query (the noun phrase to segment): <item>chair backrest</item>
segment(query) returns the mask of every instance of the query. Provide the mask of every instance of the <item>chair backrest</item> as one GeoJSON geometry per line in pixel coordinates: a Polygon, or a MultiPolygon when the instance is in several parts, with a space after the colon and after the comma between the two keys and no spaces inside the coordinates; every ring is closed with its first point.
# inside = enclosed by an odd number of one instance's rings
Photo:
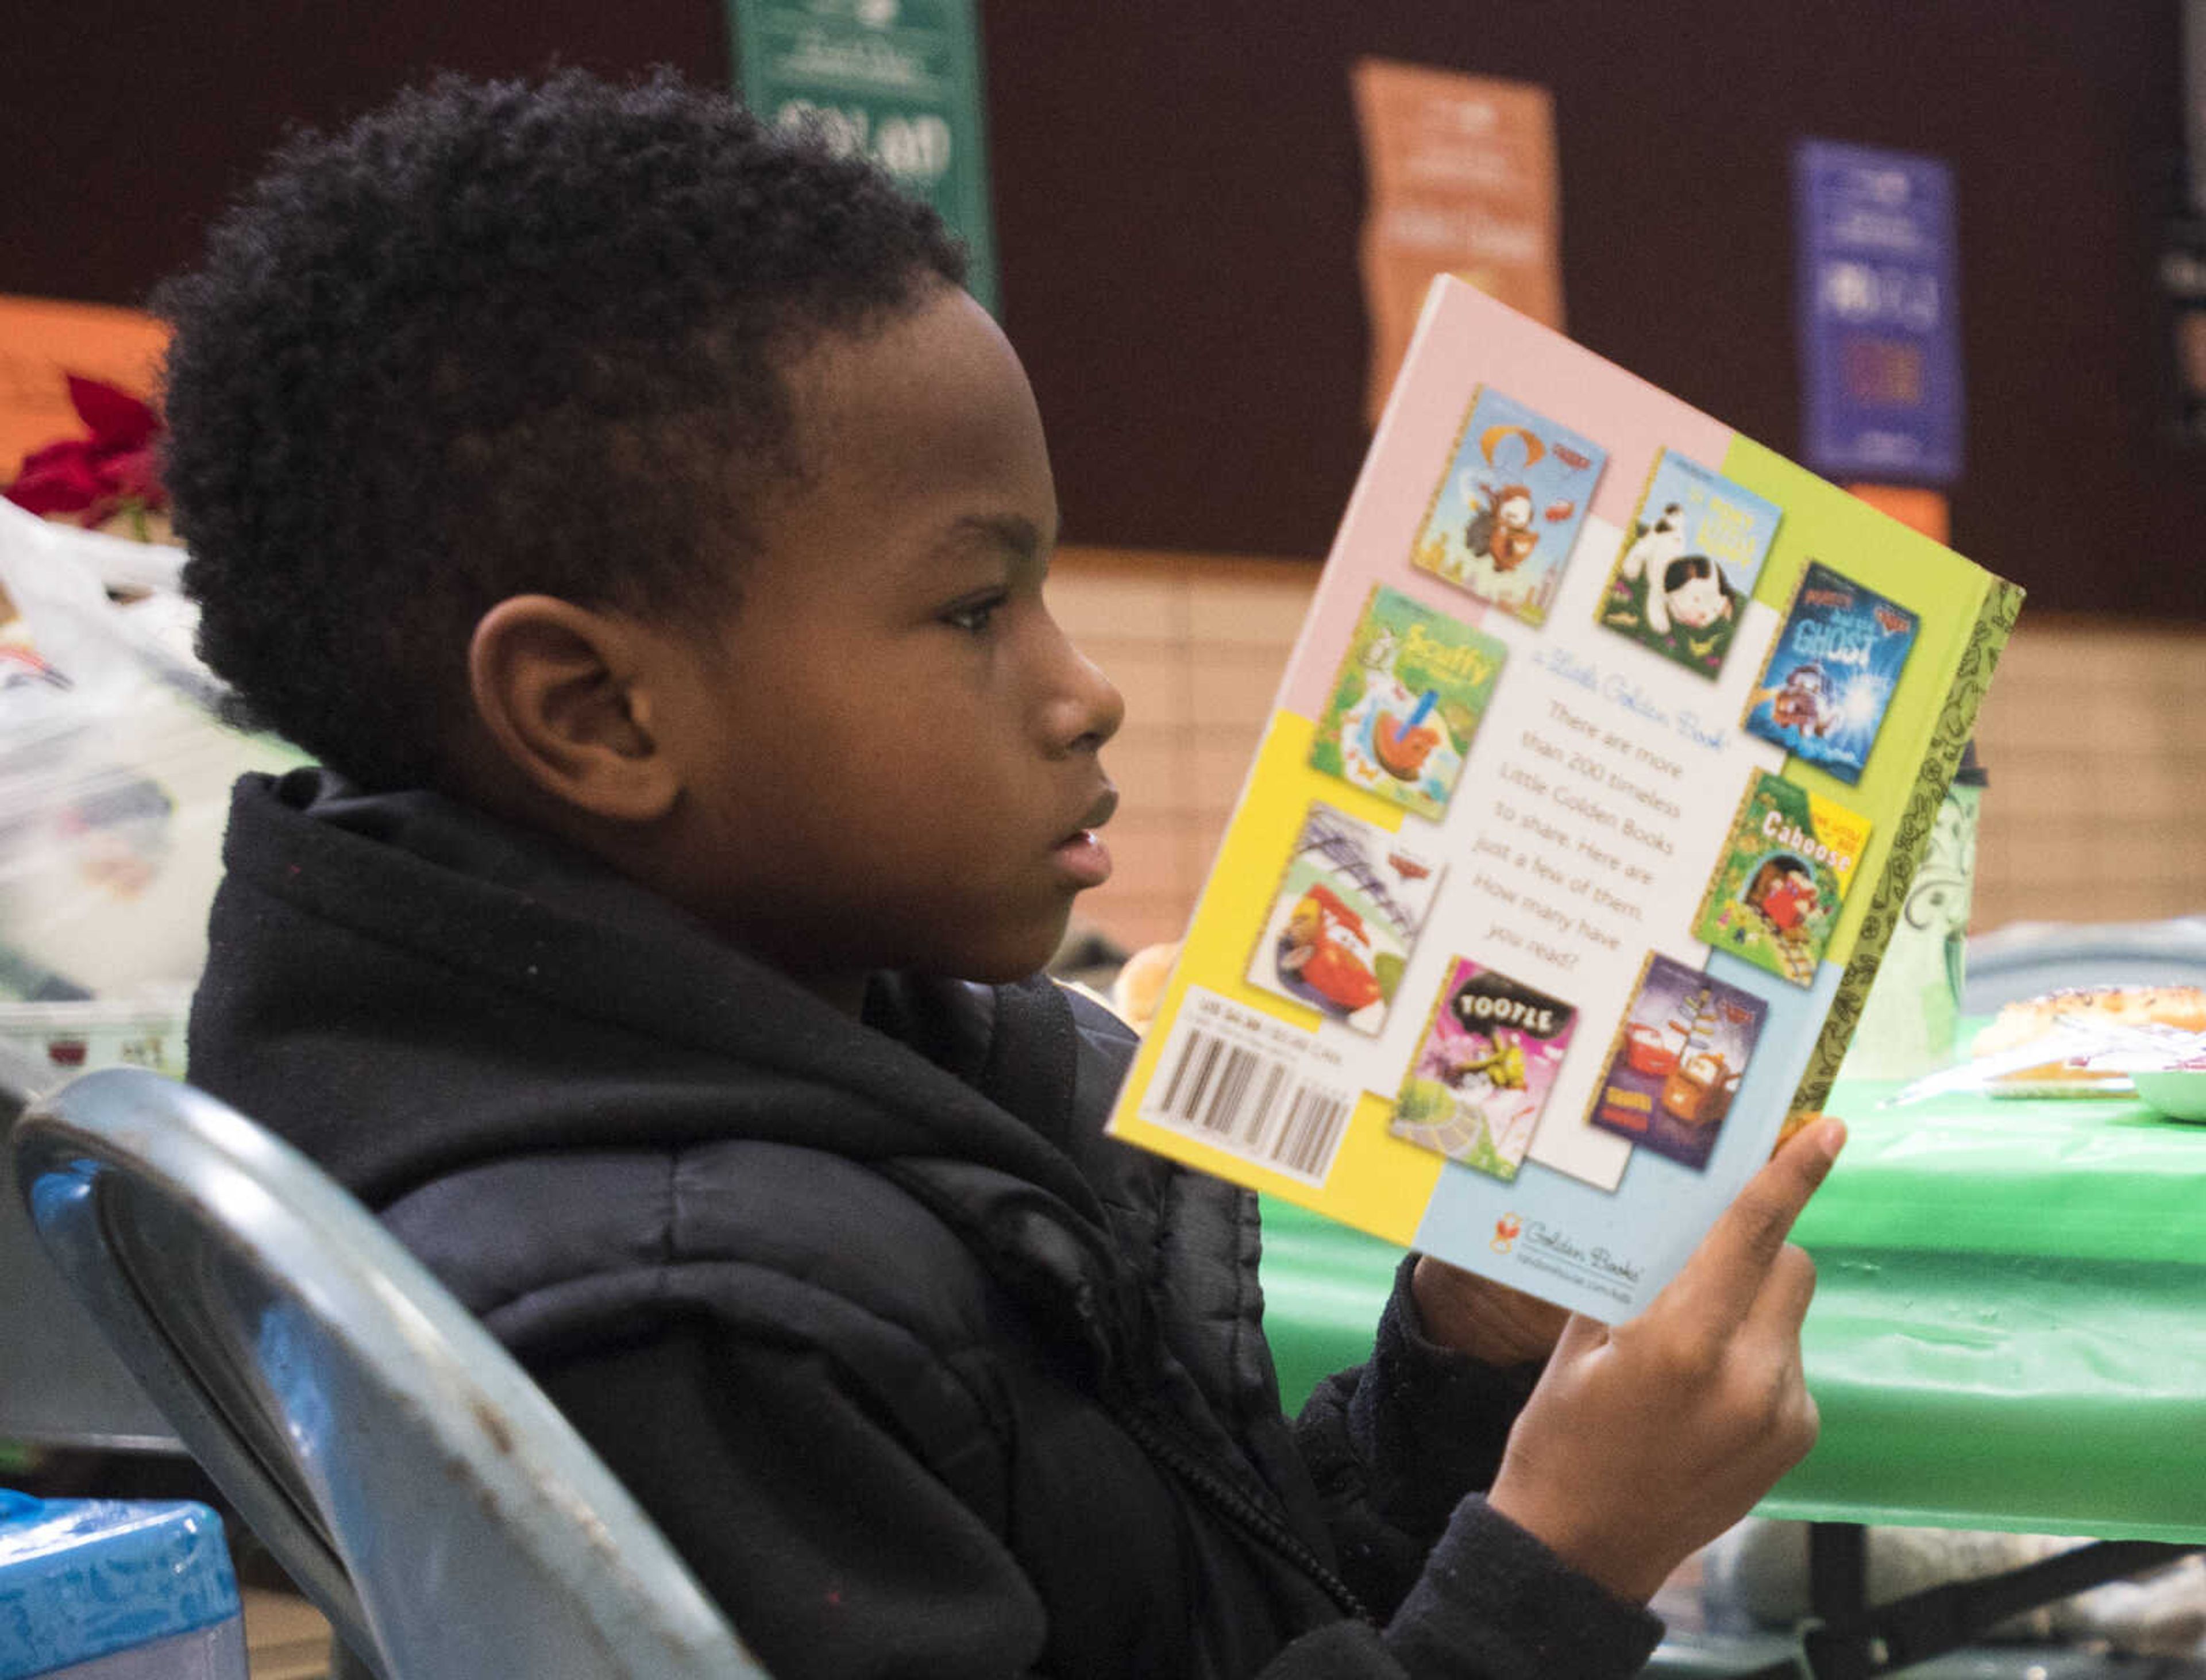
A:
{"type": "Polygon", "coordinates": [[[390,1680],[475,1680],[510,1674],[553,1680],[721,1680],[764,1675],[659,1531],[507,1352],[355,1200],[297,1152],[205,1093],[140,1069],[90,1073],[31,1105],[15,1126],[14,1149],[21,1193],[45,1248],[193,1454],[359,1656],[390,1680]]]}
{"type": "MultiPolygon", "coordinates": [[[[111,1352],[86,1311],[54,1272],[25,1218],[8,1152],[0,1148],[0,1439],[76,1450],[182,1454],[183,1448],[159,1413],[111,1352]]],[[[58,1082],[55,1069],[21,1053],[0,1038],[0,1137],[37,1093],[58,1082]]]]}

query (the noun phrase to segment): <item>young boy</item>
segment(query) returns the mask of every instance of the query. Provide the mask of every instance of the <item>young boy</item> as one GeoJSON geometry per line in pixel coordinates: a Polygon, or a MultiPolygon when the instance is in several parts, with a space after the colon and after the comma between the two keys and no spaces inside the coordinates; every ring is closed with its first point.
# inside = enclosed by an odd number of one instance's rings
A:
{"type": "Polygon", "coordinates": [[[1103,1012],[1036,978],[1079,891],[1103,880],[1118,694],[1058,632],[1041,599],[1058,515],[1035,405],[1010,345],[958,285],[962,259],[935,219],[871,172],[665,79],[623,90],[567,74],[535,86],[436,84],[331,139],[298,140],[213,234],[204,267],[169,289],[170,477],[208,659],[252,709],[330,766],[240,785],[191,1037],[193,1078],[302,1146],[367,1202],[520,1356],[665,1530],[777,1676],[1624,1676],[1660,1633],[1643,1603],[1677,1562],[1741,1514],[1813,1439],[1797,1343],[1813,1274],[1783,1236],[1839,1144],[1817,1127],[1766,1168],[1676,1286],[1642,1320],[1608,1331],[1426,1260],[1405,1264],[1368,1366],[1332,1379],[1291,1427],[1261,1334],[1253,1199],[1100,1136],[1131,1036],[1103,1012]]]}

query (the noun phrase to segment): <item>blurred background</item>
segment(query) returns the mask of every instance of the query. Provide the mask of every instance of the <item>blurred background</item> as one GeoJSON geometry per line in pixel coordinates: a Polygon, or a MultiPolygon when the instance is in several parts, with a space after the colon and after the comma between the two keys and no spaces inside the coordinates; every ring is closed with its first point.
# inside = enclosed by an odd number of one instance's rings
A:
{"type": "MultiPolygon", "coordinates": [[[[1129,798],[1112,834],[1119,872],[1086,913],[1122,944],[1172,937],[1190,906],[1359,462],[1405,269],[1464,271],[1727,424],[1842,481],[1872,478],[1917,494],[1906,515],[1947,523],[1953,545],[2030,589],[2030,603],[1978,737],[1992,783],[1982,807],[1975,922],[2165,917],[2206,902],[2206,861],[2186,807],[2206,762],[2191,712],[2202,697],[2206,456],[2184,356],[2191,289],[2206,294],[2187,159],[2184,0],[1887,0],[1498,5],[1382,0],[1048,5],[1001,0],[651,0],[623,7],[394,0],[373,8],[263,3],[18,8],[0,63],[0,152],[12,164],[0,206],[0,294],[128,307],[194,253],[203,225],[291,126],[341,122],[432,69],[520,74],[559,62],[616,73],[668,63],[694,79],[828,110],[892,163],[924,172],[954,131],[960,219],[1043,406],[1066,518],[1058,608],[1129,695],[1131,718],[1112,757],[1129,798]],[[1943,188],[1940,313],[1928,343],[1958,378],[1929,391],[1937,455],[1877,474],[1817,459],[1808,418],[1817,356],[1795,153],[1807,140],[1899,152],[1943,188]],[[1386,174],[1431,164],[1431,118],[1500,98],[1500,136],[1463,128],[1464,165],[1440,209],[1385,223],[1386,174]],[[853,40],[948,76],[949,131],[905,122],[820,44],[853,40]],[[1479,82],[1419,84],[1390,116],[1357,79],[1368,64],[1479,82]]],[[[72,424],[48,357],[0,319],[0,402],[72,424]]]]}

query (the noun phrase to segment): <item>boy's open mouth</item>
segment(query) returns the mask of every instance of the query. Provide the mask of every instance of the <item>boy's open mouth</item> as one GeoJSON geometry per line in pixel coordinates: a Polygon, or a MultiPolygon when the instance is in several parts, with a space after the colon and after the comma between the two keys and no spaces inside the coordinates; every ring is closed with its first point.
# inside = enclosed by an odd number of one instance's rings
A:
{"type": "Polygon", "coordinates": [[[1120,797],[1115,789],[1106,787],[1083,815],[1081,825],[1058,841],[1052,849],[1052,857],[1080,891],[1102,885],[1109,877],[1112,863],[1108,850],[1096,833],[1113,815],[1120,797]]]}

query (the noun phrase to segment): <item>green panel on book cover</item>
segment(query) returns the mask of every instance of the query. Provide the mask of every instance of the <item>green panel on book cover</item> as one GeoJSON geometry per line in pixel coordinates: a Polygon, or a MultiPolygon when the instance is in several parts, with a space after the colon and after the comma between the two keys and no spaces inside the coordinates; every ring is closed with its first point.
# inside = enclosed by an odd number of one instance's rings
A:
{"type": "Polygon", "coordinates": [[[776,124],[817,120],[839,143],[869,154],[939,211],[967,245],[970,264],[967,289],[993,313],[998,299],[983,122],[981,57],[975,0],[728,0],[738,89],[753,110],[776,124]]]}

